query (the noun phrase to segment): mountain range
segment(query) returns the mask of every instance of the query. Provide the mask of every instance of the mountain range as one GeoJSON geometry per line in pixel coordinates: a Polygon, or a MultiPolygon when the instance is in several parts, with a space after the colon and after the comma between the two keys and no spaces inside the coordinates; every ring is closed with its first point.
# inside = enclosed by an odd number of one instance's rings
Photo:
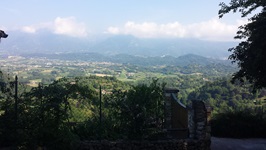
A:
{"type": "Polygon", "coordinates": [[[40,58],[53,59],[73,61],[102,62],[108,62],[124,64],[143,66],[177,66],[182,67],[191,65],[204,66],[219,64],[221,65],[235,68],[235,66],[231,64],[232,63],[228,60],[224,60],[209,58],[193,54],[188,54],[181,56],[177,57],[169,56],[171,55],[161,56],[152,56],[146,57],[136,56],[125,54],[109,55],[105,55],[97,53],[91,52],[85,52],[79,53],[77,52],[73,53],[68,53],[46,54],[39,53],[29,54],[22,54],[21,56],[28,58],[40,58]]]}
{"type": "Polygon", "coordinates": [[[43,54],[66,53],[70,53],[93,52],[105,55],[115,55],[124,54],[145,57],[168,56],[178,57],[183,55],[190,54],[194,54],[210,58],[216,58],[223,59],[227,58],[230,54],[228,51],[228,49],[236,45],[236,42],[228,42],[206,41],[195,39],[168,38],[139,38],[129,35],[125,35],[107,36],[99,38],[76,38],[60,35],[51,34],[44,32],[33,34],[26,33],[22,32],[10,32],[8,38],[3,40],[0,45],[0,53],[13,54],[18,54],[16,55],[25,54],[41,53],[43,54]]]}

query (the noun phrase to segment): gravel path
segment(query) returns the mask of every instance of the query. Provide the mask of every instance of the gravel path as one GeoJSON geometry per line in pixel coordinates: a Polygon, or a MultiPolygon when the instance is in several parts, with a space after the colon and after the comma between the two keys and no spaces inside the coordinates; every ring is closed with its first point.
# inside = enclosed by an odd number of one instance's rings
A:
{"type": "Polygon", "coordinates": [[[222,138],[212,137],[211,140],[212,144],[211,145],[211,149],[214,150],[266,150],[266,139],[238,139],[222,138]]]}

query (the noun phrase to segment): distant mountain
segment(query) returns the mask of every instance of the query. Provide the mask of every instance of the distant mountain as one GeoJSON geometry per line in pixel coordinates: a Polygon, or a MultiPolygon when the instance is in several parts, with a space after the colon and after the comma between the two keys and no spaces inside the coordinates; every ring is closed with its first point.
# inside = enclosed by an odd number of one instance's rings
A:
{"type": "Polygon", "coordinates": [[[8,38],[3,41],[2,42],[0,46],[0,51],[7,51],[10,53],[16,54],[35,53],[45,53],[66,52],[72,52],[79,51],[79,52],[92,45],[91,41],[85,40],[87,39],[76,38],[60,35],[49,34],[45,32],[44,32],[33,34],[21,32],[10,32],[8,38]]]}
{"type": "Polygon", "coordinates": [[[205,57],[214,58],[227,58],[229,54],[228,49],[236,45],[236,42],[225,42],[203,41],[195,39],[169,39],[143,39],[137,38],[133,36],[125,35],[112,36],[107,38],[91,39],[74,38],[60,35],[49,34],[45,32],[38,33],[34,34],[25,33],[21,32],[10,32],[8,38],[2,41],[0,48],[0,52],[3,53],[3,52],[12,54],[39,53],[44,53],[48,54],[50,53],[83,52],[95,52],[107,55],[112,55],[125,54],[148,57],[149,56],[158,56],[169,55],[177,57],[188,54],[193,54],[200,55],[205,57]]]}
{"type": "Polygon", "coordinates": [[[205,41],[194,39],[141,39],[131,36],[115,36],[111,37],[92,47],[92,50],[95,50],[104,54],[121,54],[121,53],[125,54],[145,56],[155,56],[170,55],[175,57],[184,55],[189,54],[194,54],[214,58],[227,58],[229,55],[228,49],[236,45],[236,42],[223,42],[205,41]]]}
{"type": "Polygon", "coordinates": [[[216,64],[220,64],[228,66],[233,67],[229,60],[224,60],[209,58],[193,54],[189,54],[178,57],[168,56],[170,55],[162,56],[146,57],[130,55],[126,54],[110,55],[105,55],[97,53],[88,52],[85,52],[81,53],[69,53],[47,54],[24,54],[21,56],[28,57],[45,57],[49,59],[71,60],[81,61],[96,62],[110,62],[117,63],[134,65],[147,66],[161,65],[174,66],[182,66],[180,67],[191,65],[195,65],[206,66],[216,64]]]}

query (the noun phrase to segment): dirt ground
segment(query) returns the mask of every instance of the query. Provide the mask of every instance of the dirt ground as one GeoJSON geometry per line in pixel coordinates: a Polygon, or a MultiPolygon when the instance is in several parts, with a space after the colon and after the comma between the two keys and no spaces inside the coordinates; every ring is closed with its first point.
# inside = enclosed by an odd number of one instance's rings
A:
{"type": "Polygon", "coordinates": [[[212,150],[266,150],[266,139],[240,139],[222,138],[212,137],[211,142],[212,142],[211,147],[212,150]]]}

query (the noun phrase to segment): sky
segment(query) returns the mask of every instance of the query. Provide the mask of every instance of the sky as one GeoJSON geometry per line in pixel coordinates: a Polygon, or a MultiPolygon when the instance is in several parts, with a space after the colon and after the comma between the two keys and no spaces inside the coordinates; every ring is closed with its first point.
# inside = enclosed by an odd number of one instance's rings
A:
{"type": "MultiPolygon", "coordinates": [[[[7,31],[20,31],[31,34],[37,34],[43,31],[53,34],[57,34],[81,38],[93,37],[101,35],[132,35],[141,38],[194,38],[203,40],[226,41],[232,41],[238,27],[247,21],[239,15],[231,13],[225,16],[221,19],[218,18],[219,4],[222,1],[216,0],[155,0],[7,0],[1,2],[1,12],[0,29],[7,31]]],[[[222,0],[228,4],[230,0],[222,0]]]]}

